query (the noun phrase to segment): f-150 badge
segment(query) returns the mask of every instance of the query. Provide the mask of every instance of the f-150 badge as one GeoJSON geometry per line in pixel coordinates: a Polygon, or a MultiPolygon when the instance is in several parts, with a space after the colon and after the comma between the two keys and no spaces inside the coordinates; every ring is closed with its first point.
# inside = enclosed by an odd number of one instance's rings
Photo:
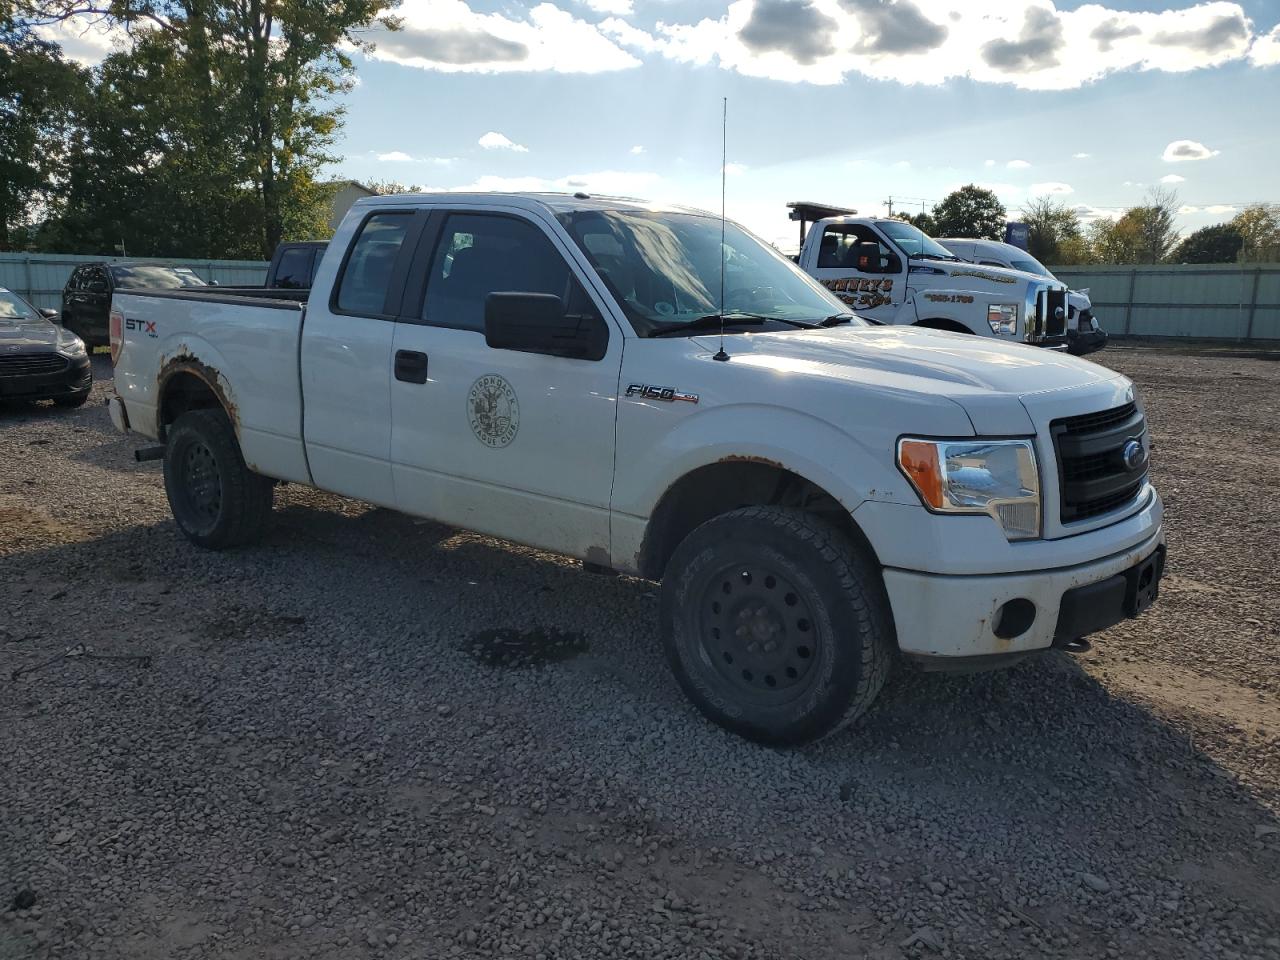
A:
{"type": "Polygon", "coordinates": [[[648,399],[670,402],[679,401],[699,403],[699,395],[680,392],[673,388],[655,385],[633,383],[628,386],[625,392],[626,397],[638,396],[648,399]]]}
{"type": "Polygon", "coordinates": [[[509,445],[515,437],[519,427],[519,407],[516,393],[508,381],[495,373],[479,377],[472,385],[468,395],[468,418],[472,431],[480,442],[491,448],[500,448],[509,445]]]}

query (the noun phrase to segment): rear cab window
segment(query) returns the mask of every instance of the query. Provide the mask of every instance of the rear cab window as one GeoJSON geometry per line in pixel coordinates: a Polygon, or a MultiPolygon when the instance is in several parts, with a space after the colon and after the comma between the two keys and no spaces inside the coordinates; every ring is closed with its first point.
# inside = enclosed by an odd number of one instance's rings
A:
{"type": "Polygon", "coordinates": [[[387,305],[392,276],[400,251],[413,222],[411,211],[390,211],[371,214],[365,219],[346,257],[335,293],[333,305],[335,312],[368,316],[387,316],[390,312],[387,305]]]}

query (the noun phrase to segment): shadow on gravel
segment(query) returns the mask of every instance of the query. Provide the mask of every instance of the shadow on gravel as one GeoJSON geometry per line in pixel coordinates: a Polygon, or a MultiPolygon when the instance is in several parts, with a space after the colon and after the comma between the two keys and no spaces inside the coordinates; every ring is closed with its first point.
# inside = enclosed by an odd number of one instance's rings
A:
{"type": "MultiPolygon", "coordinates": [[[[904,866],[882,868],[893,882],[916,883],[920,872],[957,875],[975,864],[998,878],[1004,864],[1043,864],[1045,906],[1033,911],[1035,924],[1074,923],[1079,900],[1116,891],[1105,907],[1117,920],[1176,916],[1178,889],[1222,892],[1252,916],[1276,923],[1277,818],[1182,730],[1135,702],[1116,696],[1064,654],[1053,653],[1001,673],[958,676],[898,672],[867,715],[829,741],[798,751],[770,751],[738,740],[704,721],[677,692],[658,643],[651,583],[584,576],[571,562],[305,489],[285,487],[266,544],[246,551],[213,554],[188,546],[170,522],[127,528],[92,541],[40,549],[0,559],[0,607],[24,611],[0,654],[16,668],[49,657],[64,644],[91,641],[99,653],[153,653],[147,696],[165,697],[197,676],[206,688],[234,681],[261,696],[262,724],[288,733],[290,712],[339,685],[396,706],[397,735],[408,741],[442,697],[534,731],[547,758],[586,753],[607,759],[619,805],[667,795],[692,808],[737,810],[747,823],[761,810],[792,810],[766,842],[804,851],[831,821],[856,825],[859,843],[819,851],[833,869],[870,860],[904,866]],[[489,667],[545,665],[546,682],[520,682],[528,674],[489,667]],[[599,671],[556,664],[584,653],[599,671]],[[749,781],[724,771],[751,768],[749,781]],[[74,607],[56,597],[71,590],[74,607]]],[[[29,693],[60,676],[53,668],[30,679],[29,693]]]]}

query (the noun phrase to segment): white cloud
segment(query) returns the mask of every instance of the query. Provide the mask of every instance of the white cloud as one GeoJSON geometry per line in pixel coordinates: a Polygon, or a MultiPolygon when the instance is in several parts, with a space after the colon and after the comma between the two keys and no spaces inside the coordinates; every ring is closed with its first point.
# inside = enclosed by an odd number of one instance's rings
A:
{"type": "Polygon", "coordinates": [[[73,16],[63,21],[35,28],[35,33],[43,39],[59,44],[67,58],[88,67],[95,66],[115,51],[128,48],[131,42],[128,32],[119,27],[105,24],[99,17],[73,16]]]}
{"type": "Polygon", "coordinates": [[[511,140],[503,134],[495,131],[489,131],[477,140],[478,145],[487,150],[502,149],[520,153],[528,153],[528,148],[511,140]]]}
{"type": "Polygon", "coordinates": [[[1268,34],[1258,36],[1254,41],[1249,51],[1249,59],[1255,66],[1270,66],[1280,64],[1280,25],[1276,25],[1268,34]]]}
{"type": "MultiPolygon", "coordinates": [[[[747,75],[797,83],[838,84],[851,72],[907,84],[937,84],[961,76],[988,83],[1005,83],[1028,89],[1072,89],[1124,69],[1186,72],[1245,58],[1257,44],[1250,23],[1239,2],[1178,0],[1184,7],[1156,12],[1128,12],[1093,3],[1062,11],[1053,0],[971,0],[960,6],[952,0],[897,0],[891,6],[878,0],[733,0],[721,16],[692,23],[657,22],[651,34],[617,20],[603,23],[600,30],[626,47],[695,65],[712,64],[747,75]]],[[[1253,59],[1271,57],[1270,47],[1263,44],[1253,59]]]]}
{"type": "Polygon", "coordinates": [[[640,61],[602,33],[601,27],[576,17],[552,3],[542,2],[516,16],[476,12],[463,0],[406,0],[394,11],[403,21],[403,29],[392,33],[381,29],[369,31],[368,37],[376,46],[370,57],[414,67],[445,72],[496,73],[546,71],[565,73],[596,73],[637,67],[640,61]]]}
{"type": "Polygon", "coordinates": [[[411,163],[428,164],[438,166],[448,166],[455,162],[456,158],[448,157],[415,156],[400,150],[395,150],[387,152],[374,154],[379,162],[402,163],[411,163]]]}
{"type": "Polygon", "coordinates": [[[650,172],[618,171],[605,170],[583,174],[573,174],[556,178],[549,178],[530,175],[515,177],[484,175],[465,185],[446,188],[449,192],[531,192],[535,191],[582,192],[606,195],[637,196],[652,192],[653,186],[661,180],[657,174],[650,172]]]}
{"type": "Polygon", "coordinates": [[[1213,214],[1223,214],[1236,212],[1237,208],[1233,205],[1219,204],[1214,204],[1204,208],[1205,212],[1213,214]]]}
{"type": "Polygon", "coordinates": [[[909,170],[911,167],[911,161],[904,159],[896,161],[892,164],[892,168],[896,170],[909,170]]]}
{"type": "Polygon", "coordinates": [[[411,155],[402,151],[390,151],[390,152],[378,154],[377,159],[382,162],[410,162],[414,159],[411,155]]]}
{"type": "Polygon", "coordinates": [[[1032,184],[1029,188],[1028,192],[1032,195],[1066,195],[1074,192],[1073,187],[1069,184],[1061,182],[1042,182],[1032,184]]]}
{"type": "Polygon", "coordinates": [[[1086,152],[1080,152],[1072,155],[1074,159],[1078,159],[1082,160],[1091,158],[1093,154],[1086,152]]]}
{"type": "Polygon", "coordinates": [[[1183,139],[1170,142],[1166,147],[1161,158],[1166,162],[1181,162],[1206,159],[1218,155],[1219,151],[1210,149],[1201,142],[1183,139]]]}
{"type": "Polygon", "coordinates": [[[1169,174],[1160,178],[1160,182],[1164,184],[1174,184],[1184,182],[1186,178],[1176,174],[1169,174]]]}
{"type": "Polygon", "coordinates": [[[634,11],[632,0],[581,0],[584,5],[597,13],[621,16],[630,16],[634,11]]]}
{"type": "Polygon", "coordinates": [[[642,155],[645,151],[645,147],[642,145],[634,145],[630,150],[631,155],[642,155]]]}
{"type": "Polygon", "coordinates": [[[749,168],[746,164],[735,162],[728,162],[724,168],[724,172],[729,176],[738,176],[746,173],[749,168]]]}
{"type": "Polygon", "coordinates": [[[1019,159],[1008,160],[1006,164],[1006,168],[1011,169],[1026,169],[1032,165],[1027,161],[1019,159]]]}
{"type": "Polygon", "coordinates": [[[984,167],[988,168],[992,168],[996,165],[996,161],[993,159],[988,159],[984,161],[984,167]]]}

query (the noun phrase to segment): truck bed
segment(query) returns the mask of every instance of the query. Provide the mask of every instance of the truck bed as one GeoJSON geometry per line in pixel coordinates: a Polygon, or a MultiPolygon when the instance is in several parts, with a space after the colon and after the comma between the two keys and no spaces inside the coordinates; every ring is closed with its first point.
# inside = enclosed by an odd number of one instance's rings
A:
{"type": "Polygon", "coordinates": [[[121,312],[121,343],[115,362],[115,383],[132,429],[152,439],[162,439],[166,391],[175,377],[194,377],[213,390],[232,417],[246,462],[256,471],[278,479],[311,482],[302,441],[302,413],[299,347],[305,312],[306,291],[247,288],[212,288],[173,290],[136,289],[116,291],[112,310],[121,312]],[[244,395],[239,395],[220,371],[233,370],[244,395]]]}

